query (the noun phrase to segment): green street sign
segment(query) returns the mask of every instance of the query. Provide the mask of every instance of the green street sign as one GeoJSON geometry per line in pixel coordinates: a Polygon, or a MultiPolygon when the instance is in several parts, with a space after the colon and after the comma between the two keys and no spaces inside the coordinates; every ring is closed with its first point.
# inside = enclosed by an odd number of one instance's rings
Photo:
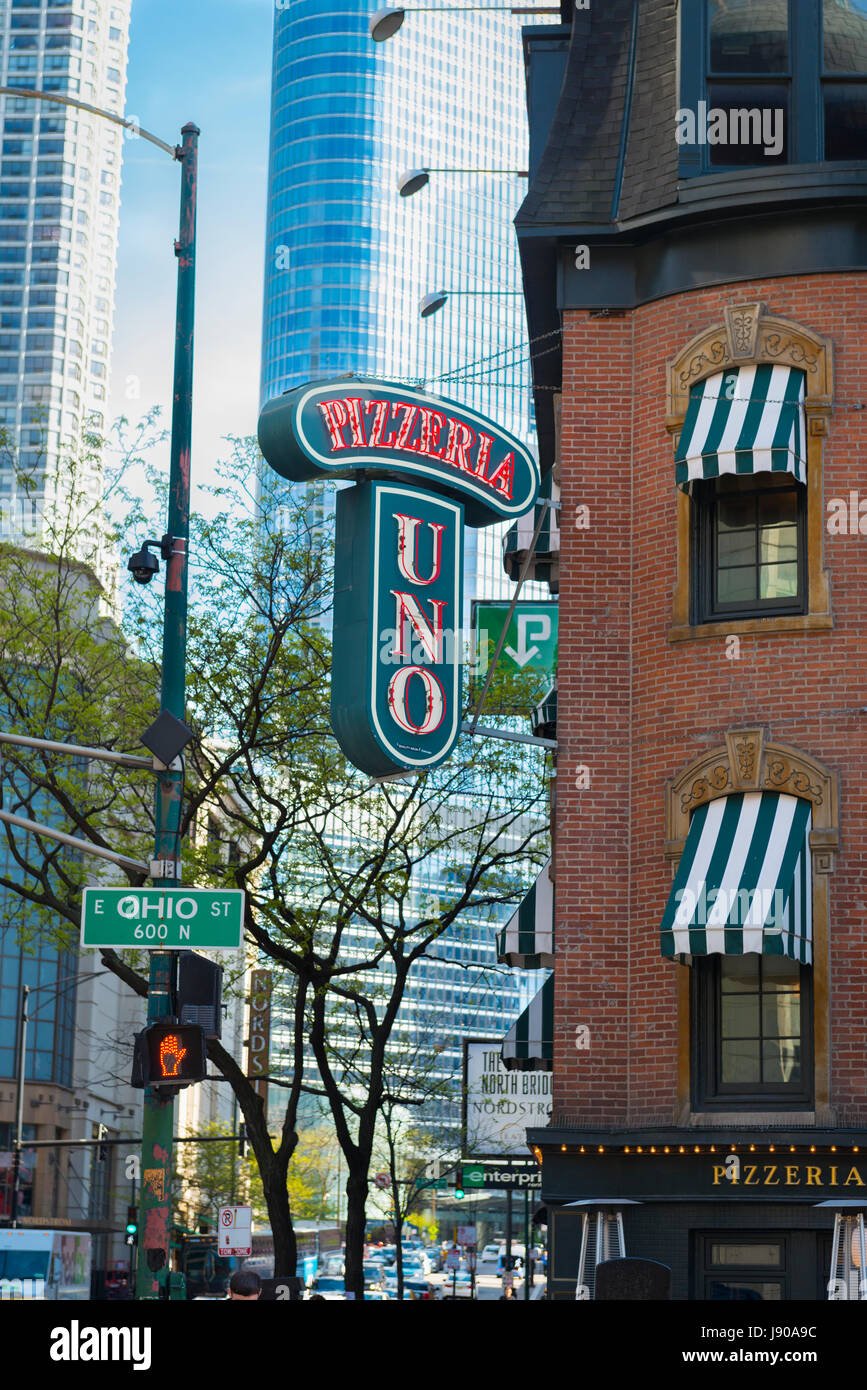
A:
{"type": "Polygon", "coordinates": [[[417,1190],[429,1189],[434,1190],[444,1190],[449,1188],[449,1180],[445,1178],[431,1179],[427,1178],[422,1174],[417,1177],[415,1181],[415,1186],[417,1190]]]}
{"type": "MultiPolygon", "coordinates": [[[[557,669],[559,608],[555,601],[518,601],[512,616],[498,663],[498,669],[511,672],[538,672],[552,678],[557,669]]],[[[510,605],[506,600],[498,602],[475,602],[472,606],[477,658],[476,679],[484,678],[501,636],[510,605]]]]}
{"type": "Polygon", "coordinates": [[[236,949],[241,945],[245,895],[242,890],[213,891],[183,888],[107,888],[89,887],[83,893],[81,944],[85,947],[109,947],[121,949],[236,949]]]}

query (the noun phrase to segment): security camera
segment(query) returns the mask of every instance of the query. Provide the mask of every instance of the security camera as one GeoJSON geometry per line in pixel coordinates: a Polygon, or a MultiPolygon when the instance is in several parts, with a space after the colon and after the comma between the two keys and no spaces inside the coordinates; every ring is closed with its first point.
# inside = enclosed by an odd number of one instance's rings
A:
{"type": "Polygon", "coordinates": [[[135,581],[140,584],[148,584],[159,570],[159,561],[146,547],[137,552],[129,559],[127,568],[132,574],[135,581]]]}
{"type": "Polygon", "coordinates": [[[141,550],[132,555],[128,562],[127,567],[136,582],[143,585],[148,584],[159,571],[159,562],[155,555],[151,554],[151,548],[158,549],[162,558],[168,562],[172,554],[174,542],[174,537],[165,534],[159,541],[153,540],[145,541],[141,550]]]}

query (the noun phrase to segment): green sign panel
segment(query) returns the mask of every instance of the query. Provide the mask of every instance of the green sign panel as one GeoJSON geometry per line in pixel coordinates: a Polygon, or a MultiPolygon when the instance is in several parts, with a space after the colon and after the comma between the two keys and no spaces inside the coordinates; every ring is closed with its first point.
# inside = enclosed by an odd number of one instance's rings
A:
{"type": "Polygon", "coordinates": [[[356,766],[373,776],[434,766],[448,757],[460,732],[462,663],[461,634],[463,558],[463,504],[399,483],[377,481],[341,491],[337,498],[331,724],[342,750],[356,766]]]}
{"type": "Polygon", "coordinates": [[[264,458],[282,476],[296,481],[318,477],[355,478],[360,469],[379,475],[397,475],[464,503],[466,522],[474,527],[523,515],[534,504],[540,481],[538,465],[523,443],[465,406],[400,385],[373,380],[345,378],[303,385],[269,401],[259,417],[258,436],[264,458]]]}
{"type": "Polygon", "coordinates": [[[181,888],[91,888],[83,890],[81,944],[85,947],[110,947],[118,949],[237,949],[241,944],[245,896],[242,890],[215,891],[181,888]]]}
{"type": "MultiPolygon", "coordinates": [[[[555,601],[518,601],[512,615],[498,663],[498,669],[515,672],[538,672],[552,678],[557,669],[559,608],[555,601]]],[[[511,605],[505,600],[498,602],[475,602],[473,607],[478,673],[483,677],[494,655],[511,605]]]]}

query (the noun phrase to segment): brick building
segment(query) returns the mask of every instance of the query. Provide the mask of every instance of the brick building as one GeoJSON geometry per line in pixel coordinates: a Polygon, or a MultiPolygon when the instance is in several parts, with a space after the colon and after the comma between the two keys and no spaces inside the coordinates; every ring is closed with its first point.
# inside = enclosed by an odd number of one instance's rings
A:
{"type": "MultiPolygon", "coordinates": [[[[531,132],[529,193],[516,219],[528,312],[542,466],[561,486],[552,1122],[527,1134],[541,1165],[549,1234],[549,1295],[575,1298],[583,1201],[621,1211],[627,1253],[670,1266],[674,1299],[825,1299],[837,1202],[867,1197],[867,633],[867,360],[867,4],[831,1],[614,0],[575,11],[565,2],[561,27],[524,30],[531,132]]],[[[834,1254],[839,1297],[857,1297],[863,1250],[855,1224],[834,1254]]],[[[592,1222],[586,1282],[592,1294],[592,1222]]]]}

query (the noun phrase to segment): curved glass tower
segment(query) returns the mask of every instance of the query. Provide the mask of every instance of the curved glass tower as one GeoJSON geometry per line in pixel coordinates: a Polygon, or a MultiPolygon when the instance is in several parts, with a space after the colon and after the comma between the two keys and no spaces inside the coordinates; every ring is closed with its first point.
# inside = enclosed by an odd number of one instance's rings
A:
{"type": "MultiPolygon", "coordinates": [[[[295,0],[275,12],[269,187],[267,214],[261,390],[262,402],[302,382],[349,373],[417,384],[479,410],[527,442],[533,442],[528,351],[518,256],[512,221],[524,193],[527,158],[526,112],[519,21],[504,11],[454,13],[437,0],[430,12],[408,11],[402,30],[386,43],[373,43],[367,29],[375,0],[295,0]],[[429,185],[410,198],[398,196],[398,174],[419,166],[431,170],[429,185]],[[449,292],[444,309],[421,320],[419,302],[432,289],[449,292]]],[[[466,920],[419,970],[400,1012],[399,1031],[446,1040],[442,1073],[459,1074],[462,1035],[503,1036],[529,992],[511,972],[497,973],[493,925],[466,920]]],[[[506,597],[513,589],[502,568],[502,526],[466,532],[466,599],[506,597]]],[[[333,508],[334,485],[308,484],[318,503],[314,516],[326,522],[333,508]]]]}

